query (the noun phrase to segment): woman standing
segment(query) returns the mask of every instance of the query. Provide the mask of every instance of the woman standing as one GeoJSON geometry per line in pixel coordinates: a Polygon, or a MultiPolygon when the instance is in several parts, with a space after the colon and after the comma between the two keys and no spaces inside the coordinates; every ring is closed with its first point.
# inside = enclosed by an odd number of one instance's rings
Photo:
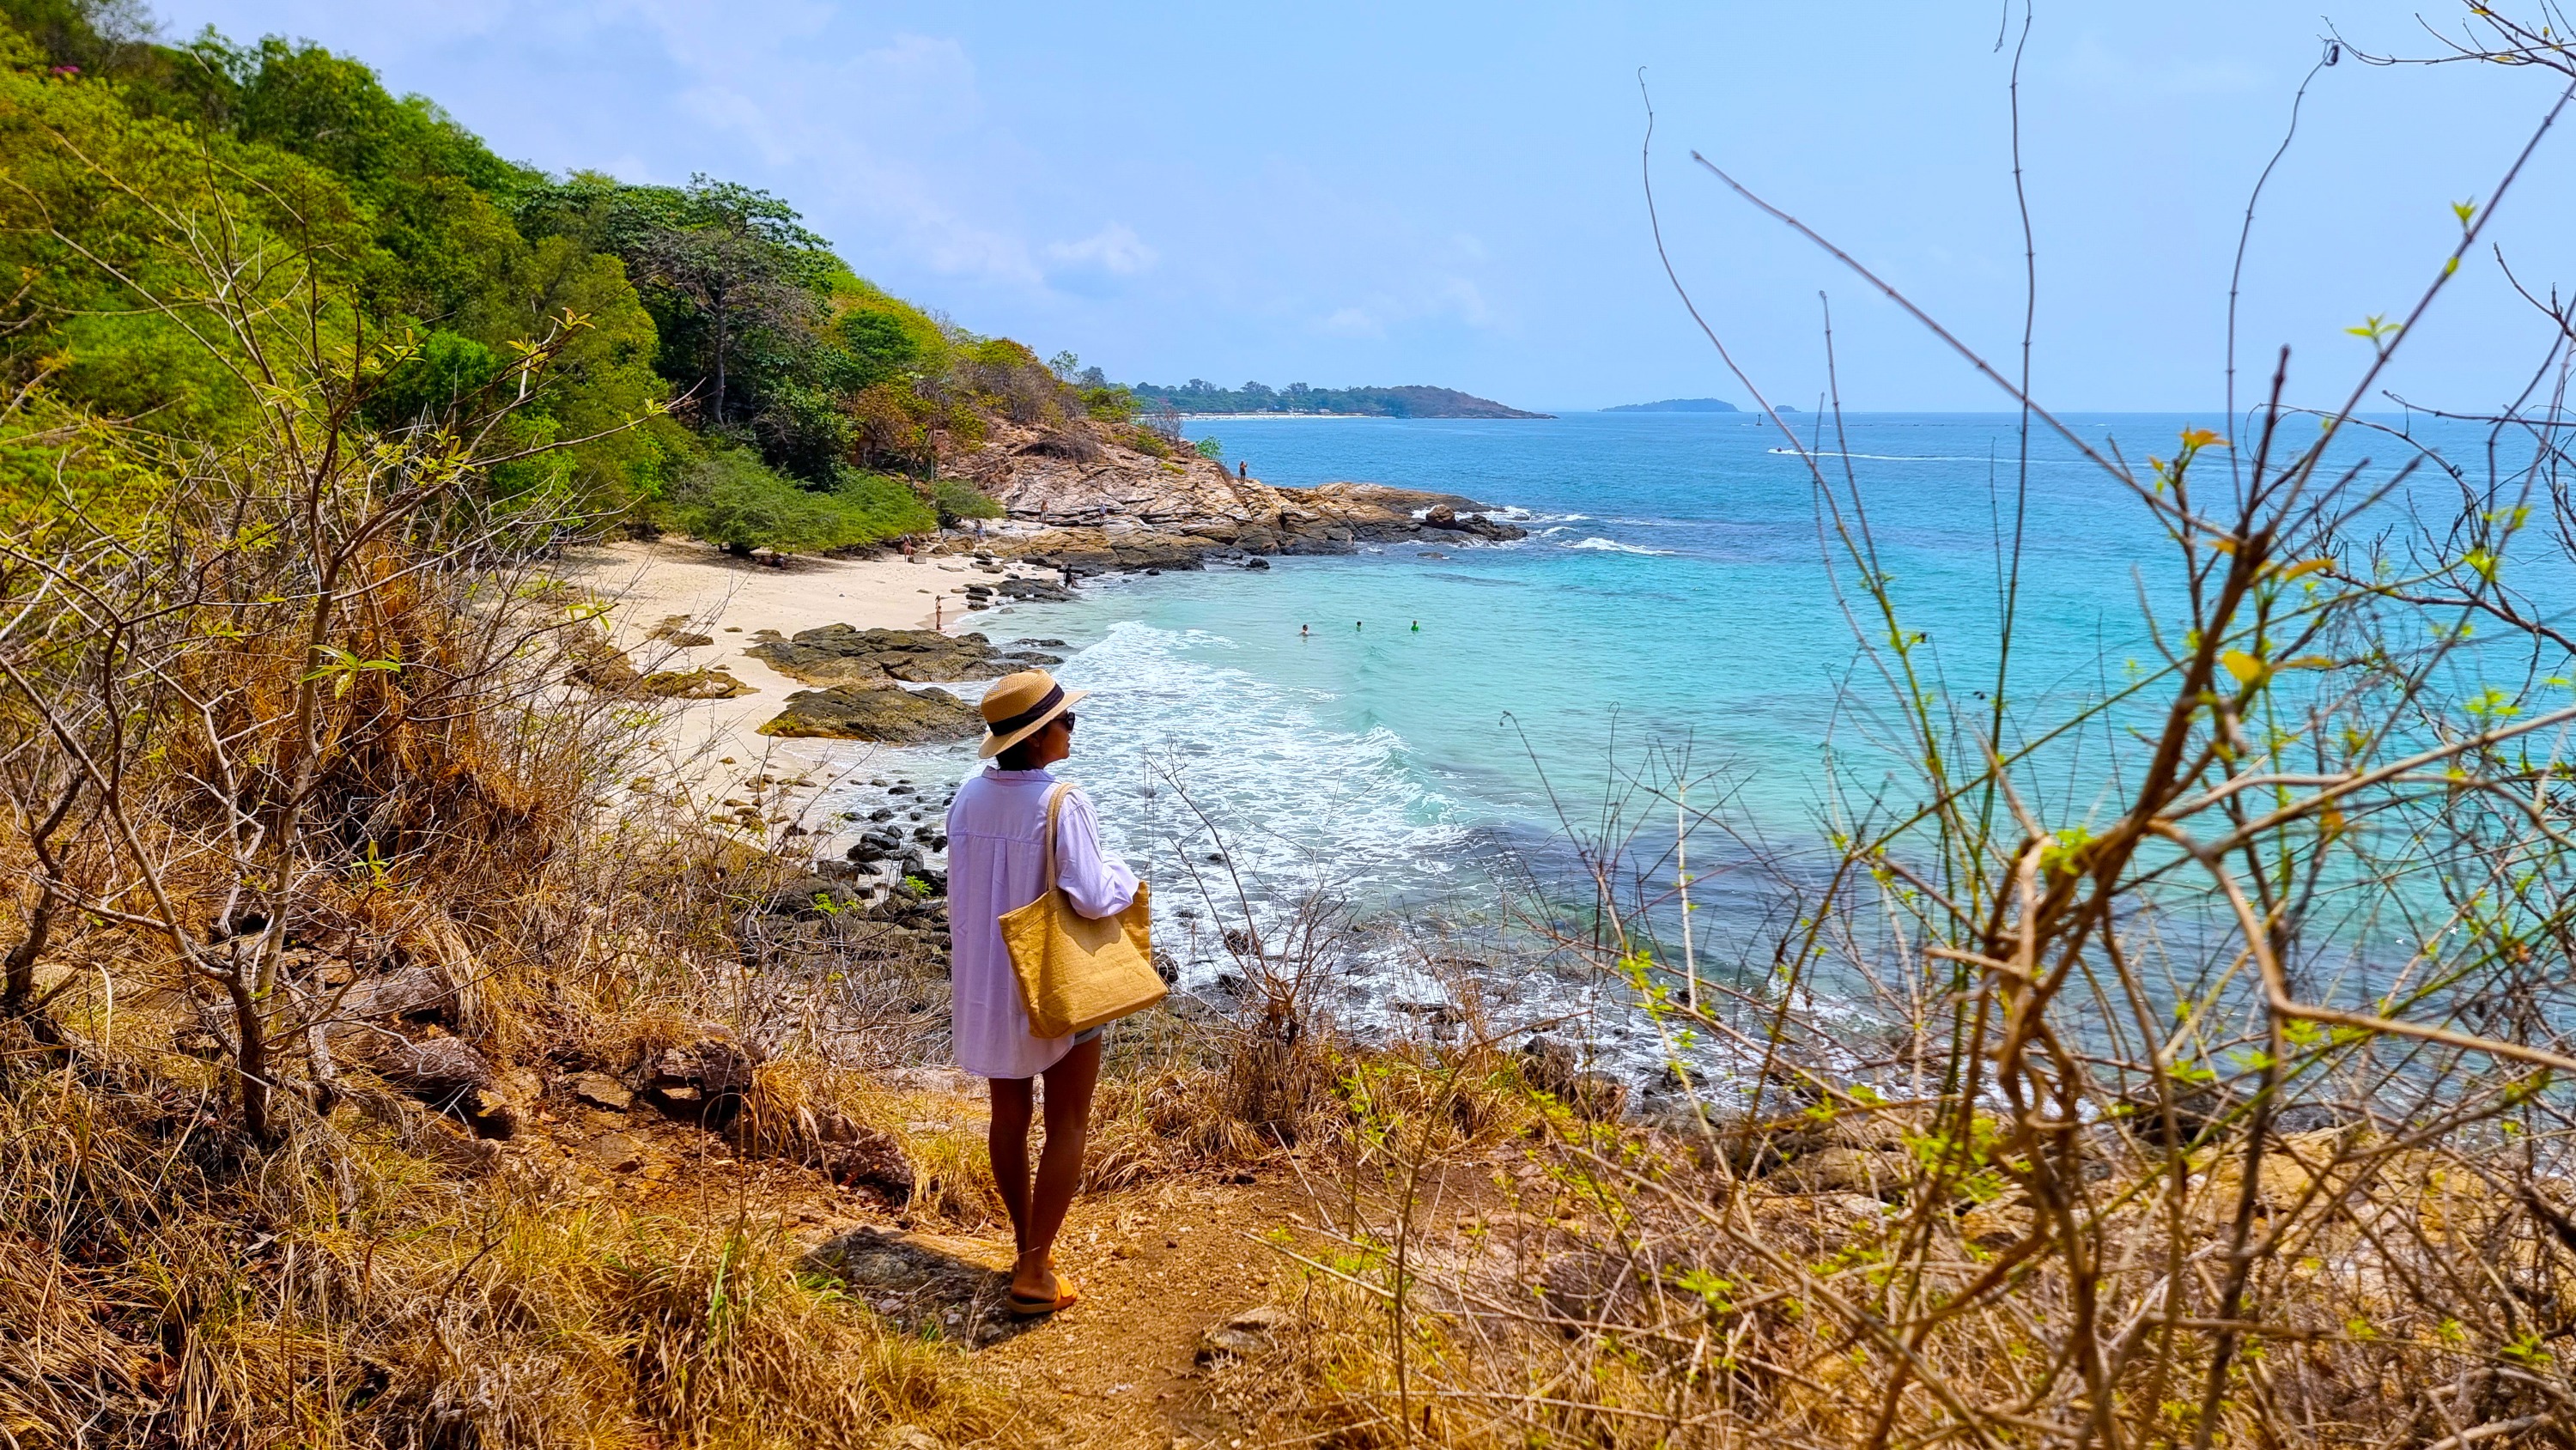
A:
{"type": "MultiPolygon", "coordinates": [[[[1067,692],[1044,670],[1030,670],[998,680],[980,702],[987,733],[980,755],[994,763],[961,786],[947,816],[954,1042],[958,1067],[990,1081],[991,1111],[988,1146],[996,1184],[1013,1224],[1017,1255],[1008,1295],[1013,1312],[1025,1315],[1052,1313],[1075,1302],[1075,1286],[1053,1270],[1052,1247],[1081,1178],[1090,1107],[1101,1057],[1100,1028],[1052,1040],[1034,1037],[998,921],[1001,915],[1037,899],[1044,888],[1047,800],[1058,783],[1045,767],[1068,757],[1081,691],[1067,692]],[[1034,1078],[1044,1078],[1045,1140],[1033,1179],[1028,1159],[1034,1078]]],[[[1132,903],[1139,885],[1133,871],[1102,854],[1092,807],[1078,789],[1068,789],[1056,818],[1057,883],[1077,912],[1092,919],[1114,915],[1132,903]]]]}

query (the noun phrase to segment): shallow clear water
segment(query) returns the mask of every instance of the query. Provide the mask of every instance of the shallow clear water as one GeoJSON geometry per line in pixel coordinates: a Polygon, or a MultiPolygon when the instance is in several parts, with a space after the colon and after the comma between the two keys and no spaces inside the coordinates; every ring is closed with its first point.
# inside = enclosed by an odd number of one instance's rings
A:
{"type": "MultiPolygon", "coordinates": [[[[1268,482],[1294,486],[1349,479],[1460,493],[1516,510],[1533,536],[1513,545],[1409,543],[1350,556],[1093,581],[1075,603],[994,609],[974,623],[997,642],[1040,636],[1069,642],[1062,678],[1089,691],[1068,773],[1092,791],[1118,847],[1152,867],[1172,941],[1229,915],[1234,882],[1209,861],[1212,825],[1256,900],[1276,901],[1321,881],[1368,907],[1469,909],[1491,897],[1487,867],[1508,854],[1547,855],[1565,822],[1596,819],[1613,755],[1688,744],[1695,773],[1723,768],[1741,818],[1781,843],[1816,840],[1830,757],[1846,786],[1883,770],[1891,692],[1873,673],[1855,673],[1855,624],[1881,626],[1838,602],[1829,556],[1848,588],[1849,564],[1823,533],[1811,477],[1768,421],[1742,415],[1587,414],[1548,420],[1212,420],[1203,426],[1268,482]]],[[[1850,457],[1897,603],[1956,697],[1993,687],[1999,549],[2007,548],[2017,443],[2010,416],[1881,415],[1852,418],[1822,445],[1850,457]]],[[[2138,599],[2171,597],[2172,553],[2149,509],[2060,440],[2034,444],[2011,694],[2021,702],[2098,693],[2144,650],[2138,599]]],[[[2114,437],[2131,460],[2172,452],[2178,431],[2215,420],[2127,415],[2076,420],[2087,438],[2114,437]]],[[[968,751],[911,752],[889,764],[920,777],[965,774],[968,751]]]]}

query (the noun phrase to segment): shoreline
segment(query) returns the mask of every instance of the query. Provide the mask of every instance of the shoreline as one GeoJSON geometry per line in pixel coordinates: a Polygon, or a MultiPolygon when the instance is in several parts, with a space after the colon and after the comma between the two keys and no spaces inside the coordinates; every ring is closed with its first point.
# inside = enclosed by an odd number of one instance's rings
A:
{"type": "MultiPolygon", "coordinates": [[[[702,808],[759,793],[763,782],[845,772],[830,760],[833,745],[875,752],[899,747],[858,740],[834,741],[763,736],[757,729],[780,711],[789,695],[816,688],[779,672],[746,651],[764,629],[786,635],[837,623],[864,629],[930,629],[937,615],[946,634],[966,632],[967,584],[987,575],[956,555],[929,552],[861,559],[789,558],[774,563],[734,558],[714,546],[666,539],[654,542],[620,541],[568,550],[556,577],[608,605],[601,619],[609,639],[637,672],[723,670],[750,690],[724,699],[663,699],[664,723],[652,742],[656,773],[702,808]],[[655,636],[674,616],[684,622],[685,636],[709,641],[693,645],[655,636]]],[[[811,785],[769,791],[769,805],[794,820],[824,783],[818,777],[811,785]]]]}
{"type": "MultiPolygon", "coordinates": [[[[1011,648],[1012,627],[990,622],[1016,604],[1068,599],[1067,586],[1092,577],[1203,571],[1217,565],[1266,571],[1270,556],[1334,556],[1385,543],[1436,541],[1456,546],[1521,539],[1526,531],[1500,517],[1506,509],[1450,494],[1349,483],[1286,491],[1244,480],[1232,517],[1156,515],[1149,502],[1131,497],[1078,522],[1027,506],[975,534],[947,532],[905,554],[881,552],[862,558],[735,556],[705,543],[676,539],[611,541],[568,549],[554,576],[598,607],[599,647],[633,673],[625,687],[660,714],[633,789],[669,796],[702,821],[770,852],[812,857],[818,871],[835,866],[845,844],[868,829],[857,819],[817,819],[817,809],[855,779],[910,773],[888,767],[887,756],[913,744],[847,735],[779,737],[760,734],[798,693],[831,688],[787,675],[747,650],[762,640],[826,627],[980,635],[997,650],[1011,648]],[[661,672],[722,674],[741,690],[715,699],[640,688],[640,678],[661,672]]],[[[990,679],[906,676],[883,684],[946,692],[971,707],[990,679]]]]}

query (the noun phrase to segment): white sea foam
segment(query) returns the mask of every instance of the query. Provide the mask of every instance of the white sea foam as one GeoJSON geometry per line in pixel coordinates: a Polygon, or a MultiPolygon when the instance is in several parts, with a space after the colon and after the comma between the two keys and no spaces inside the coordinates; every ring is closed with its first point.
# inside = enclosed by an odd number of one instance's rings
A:
{"type": "MultiPolygon", "coordinates": [[[[1221,933],[1243,922],[1246,906],[1266,940],[1311,891],[1370,905],[1449,873],[1465,834],[1455,804],[1423,781],[1402,738],[1382,726],[1354,732],[1329,723],[1334,692],[1277,685],[1208,657],[1240,647],[1224,635],[1126,622],[1055,670],[1066,686],[1094,692],[1081,707],[1077,755],[1062,771],[1095,800],[1109,849],[1144,867],[1154,886],[1157,942],[1184,966],[1185,980],[1202,984],[1230,964],[1221,933]]],[[[956,781],[982,768],[967,745],[888,752],[877,766],[890,775],[956,781]]],[[[826,809],[874,805],[873,792],[860,792],[826,809]]]]}
{"type": "Polygon", "coordinates": [[[1595,536],[1562,546],[1571,549],[1619,552],[1628,554],[1662,556],[1673,554],[1677,551],[1657,549],[1610,540],[1595,536]]]}

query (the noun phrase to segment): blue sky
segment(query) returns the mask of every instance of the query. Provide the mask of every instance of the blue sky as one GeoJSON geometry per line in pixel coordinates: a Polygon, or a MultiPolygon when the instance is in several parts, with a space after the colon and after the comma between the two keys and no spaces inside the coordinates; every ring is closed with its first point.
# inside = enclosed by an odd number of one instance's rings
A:
{"type": "MultiPolygon", "coordinates": [[[[1681,395],[1742,396],[1678,306],[1653,252],[1640,190],[1641,64],[1660,113],[1654,174],[1673,257],[1703,308],[1773,396],[1811,406],[1824,384],[1817,291],[1831,292],[1846,405],[1874,409],[1990,408],[1997,396],[1884,302],[1689,165],[1694,147],[1835,238],[1982,348],[2009,355],[2020,336],[2021,278],[1997,0],[1974,3],[1458,5],[866,4],[811,0],[159,0],[166,31],[307,37],[371,62],[394,89],[430,94],[509,157],[671,183],[702,170],[783,194],[865,275],[974,329],[1080,354],[1121,380],[1450,385],[1532,408],[1576,408],[1681,395]]],[[[2310,5],[2251,0],[2075,5],[2040,2],[2022,86],[2024,152],[2041,259],[2038,391],[2064,409],[2207,409],[2219,398],[2226,282],[2247,190],[2272,150],[2328,22],[2310,5]]],[[[2449,203],[2486,196],[2555,93],[2548,74],[2486,67],[2373,69],[2346,58],[2312,88],[2299,138],[2268,191],[2246,272],[2245,370],[2292,344],[2296,395],[2319,402],[2350,387],[2367,349],[2341,329],[2411,303],[2458,234],[2449,203]]],[[[2481,408],[2521,389],[2548,333],[2482,255],[2404,352],[2390,385],[2424,404],[2481,408]]],[[[2528,286],[2576,289],[2576,113],[2520,182],[2491,235],[2528,286]]],[[[2430,51],[2415,14],[2452,22],[2454,0],[2321,0],[2335,27],[2362,47],[2430,51]]]]}

